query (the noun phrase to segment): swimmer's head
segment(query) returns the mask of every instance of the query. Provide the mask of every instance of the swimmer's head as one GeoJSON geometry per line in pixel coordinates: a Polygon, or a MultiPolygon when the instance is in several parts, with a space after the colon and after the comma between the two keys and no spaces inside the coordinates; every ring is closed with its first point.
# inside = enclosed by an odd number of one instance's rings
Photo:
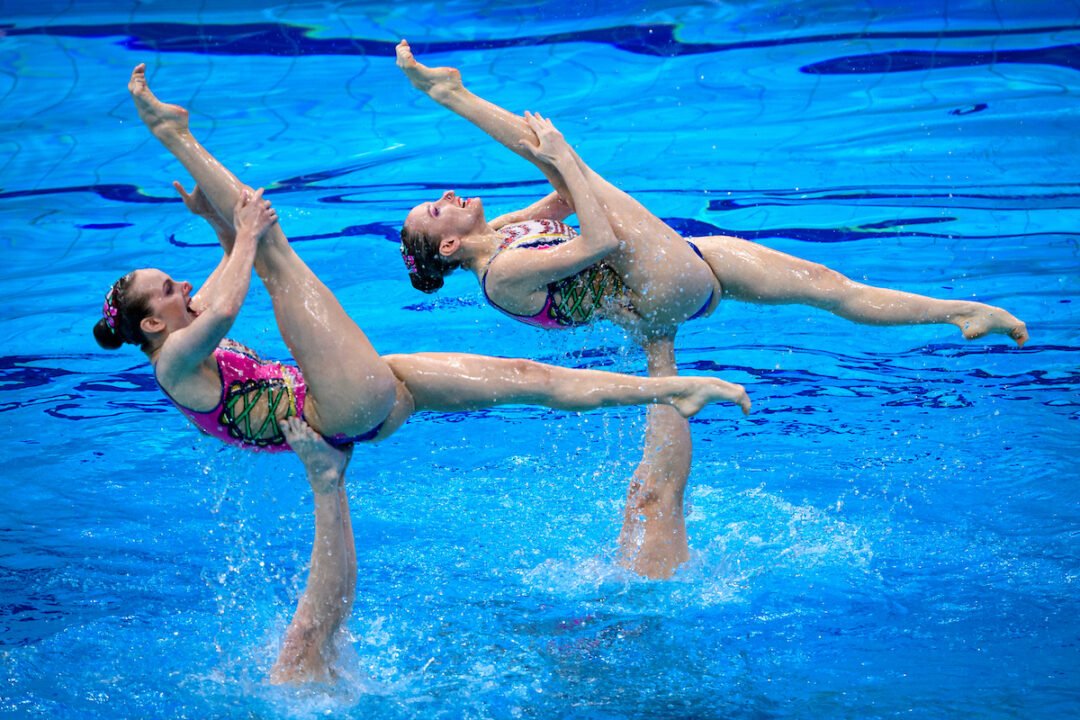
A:
{"type": "Polygon", "coordinates": [[[402,228],[400,250],[413,287],[426,293],[434,293],[444,285],[444,277],[460,267],[460,263],[448,260],[439,253],[439,241],[433,237],[417,232],[410,232],[407,226],[402,228]]]}
{"type": "Polygon", "coordinates": [[[190,307],[192,286],[187,282],[175,281],[162,271],[154,269],[140,269],[123,276],[107,291],[102,308],[102,316],[93,329],[95,338],[100,346],[107,349],[116,349],[125,344],[135,344],[146,352],[150,347],[152,337],[189,324],[197,315],[190,307]]]}
{"type": "Polygon", "coordinates": [[[148,296],[138,294],[134,288],[135,270],[118,279],[106,293],[101,312],[102,316],[94,326],[94,337],[100,347],[107,349],[117,349],[126,344],[135,344],[145,348],[149,342],[141,327],[141,321],[150,314],[148,296]]]}
{"type": "Polygon", "coordinates": [[[441,287],[445,276],[461,266],[461,260],[454,257],[460,248],[459,240],[487,227],[484,216],[482,203],[479,198],[461,199],[452,191],[445,191],[436,201],[423,203],[412,209],[406,218],[401,234],[401,252],[414,287],[425,292],[433,292],[441,287]]]}

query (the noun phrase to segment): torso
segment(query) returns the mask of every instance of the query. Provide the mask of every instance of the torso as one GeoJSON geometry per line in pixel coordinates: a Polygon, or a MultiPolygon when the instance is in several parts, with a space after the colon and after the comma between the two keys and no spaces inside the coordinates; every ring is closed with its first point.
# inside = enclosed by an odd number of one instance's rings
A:
{"type": "Polygon", "coordinates": [[[209,410],[201,411],[184,406],[162,387],[167,397],[202,431],[227,443],[243,447],[269,451],[284,451],[289,449],[277,423],[288,417],[302,416],[307,387],[298,368],[273,361],[262,360],[254,351],[239,343],[224,339],[213,354],[220,380],[220,393],[217,405],[209,410]]]}
{"type": "Polygon", "coordinates": [[[510,224],[498,229],[504,240],[485,268],[481,277],[481,286],[486,299],[493,307],[522,322],[546,329],[570,328],[586,324],[613,311],[624,313],[630,311],[625,288],[619,276],[609,267],[601,262],[567,278],[548,284],[543,305],[536,313],[516,313],[496,303],[489,293],[486,285],[488,269],[501,252],[513,250],[527,250],[540,251],[555,247],[576,237],[576,230],[561,222],[543,219],[510,224]]]}

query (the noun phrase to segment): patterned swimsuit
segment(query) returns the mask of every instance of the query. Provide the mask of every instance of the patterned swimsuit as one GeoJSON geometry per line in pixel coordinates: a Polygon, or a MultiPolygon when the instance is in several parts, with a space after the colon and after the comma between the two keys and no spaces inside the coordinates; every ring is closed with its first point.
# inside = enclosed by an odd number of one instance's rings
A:
{"type": "MultiPolygon", "coordinates": [[[[487,267],[481,277],[481,288],[488,303],[505,314],[527,324],[546,329],[560,329],[580,326],[591,322],[606,303],[615,302],[631,310],[624,283],[617,273],[602,261],[572,276],[548,284],[545,302],[540,311],[531,315],[515,314],[497,304],[488,293],[486,287],[487,267]]],[[[498,230],[505,238],[488,263],[488,267],[501,252],[508,249],[526,249],[541,250],[553,248],[577,237],[577,232],[571,227],[559,221],[542,219],[510,224],[498,230]]],[[[688,319],[695,319],[705,314],[713,302],[715,291],[712,291],[703,306],[688,319]]],[[[696,254],[703,259],[702,253],[694,244],[687,241],[696,254]]]]}
{"type": "MultiPolygon", "coordinates": [[[[522,322],[545,329],[556,329],[580,326],[591,322],[602,305],[612,299],[625,298],[625,288],[621,279],[611,268],[601,262],[574,275],[548,284],[546,301],[540,311],[531,315],[522,315],[511,312],[500,306],[491,298],[486,289],[487,269],[480,280],[485,298],[493,307],[522,322]]],[[[504,226],[499,231],[505,239],[489,262],[488,267],[500,253],[509,248],[541,250],[553,248],[576,237],[578,233],[569,226],[554,220],[531,220],[504,226]]]]}
{"type": "MultiPolygon", "coordinates": [[[[239,343],[225,339],[213,353],[217,363],[222,385],[220,400],[214,409],[202,412],[181,405],[158,383],[163,392],[192,423],[206,434],[231,444],[246,448],[273,452],[288,451],[288,446],[278,424],[282,420],[296,415],[302,418],[306,394],[306,385],[299,369],[282,363],[262,360],[254,351],[239,343]]],[[[356,441],[372,440],[382,428],[382,423],[361,436],[351,437],[340,435],[325,438],[333,445],[344,445],[356,441]]]]}

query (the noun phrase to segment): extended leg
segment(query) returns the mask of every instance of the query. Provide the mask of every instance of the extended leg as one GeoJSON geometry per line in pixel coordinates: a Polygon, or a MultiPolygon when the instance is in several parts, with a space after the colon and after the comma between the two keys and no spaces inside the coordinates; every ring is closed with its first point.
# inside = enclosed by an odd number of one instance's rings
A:
{"type": "Polygon", "coordinates": [[[308,582],[286,633],[279,656],[271,671],[271,681],[275,684],[330,680],[333,676],[332,663],[335,656],[334,637],[338,629],[351,612],[355,591],[355,549],[343,483],[344,473],[349,460],[349,453],[333,448],[301,420],[292,418],[282,422],[282,429],[290,445],[304,463],[308,480],[315,495],[315,531],[308,582]]]}
{"type": "MultiPolygon", "coordinates": [[[[684,513],[684,494],[691,466],[692,448],[689,421],[668,406],[654,406],[649,408],[642,460],[633,476],[627,494],[623,525],[619,538],[620,554],[625,565],[641,575],[652,578],[668,578],[683,563],[690,559],[684,513]]],[[[677,374],[673,349],[673,336],[647,342],[650,376],[672,376],[677,374]]]]}
{"type": "MultiPolygon", "coordinates": [[[[282,336],[304,373],[309,392],[305,415],[322,434],[360,434],[383,420],[394,403],[395,379],[361,330],[345,312],[329,289],[321,282],[292,249],[278,225],[265,233],[256,260],[256,269],[272,297],[276,317],[282,336]]],[[[142,121],[189,172],[211,203],[219,210],[231,211],[244,185],[195,139],[188,126],[186,109],[160,102],[147,86],[143,64],[132,72],[129,88],[142,121]]]]}
{"type": "MultiPolygon", "coordinates": [[[[521,141],[527,141],[535,145],[536,136],[523,118],[481,98],[464,88],[459,70],[447,67],[430,68],[416,61],[407,42],[403,41],[397,46],[397,63],[415,88],[426,94],[439,104],[473,123],[507,148],[529,161],[534,162],[532,157],[521,149],[521,141]]],[[[569,197],[562,180],[558,173],[542,163],[534,163],[545,175],[554,188],[565,198],[569,197]]]]}
{"type": "Polygon", "coordinates": [[[804,304],[823,309],[854,322],[873,325],[951,324],[960,328],[966,338],[971,339],[991,333],[1006,334],[1022,347],[1029,336],[1024,323],[1003,309],[972,301],[946,300],[858,283],[823,265],[805,260],[736,237],[716,236],[695,239],[720,281],[725,297],[749,302],[767,304],[804,304]]]}
{"type": "Polygon", "coordinates": [[[385,359],[411,395],[415,410],[455,412],[508,404],[532,404],[573,411],[615,406],[662,403],[673,406],[683,417],[693,416],[708,403],[723,401],[737,403],[746,414],[750,408],[750,402],[741,386],[710,377],[638,377],[592,370],[577,370],[517,359],[507,359],[456,353],[419,353],[407,355],[387,355],[385,359]]]}
{"type": "MultiPolygon", "coordinates": [[[[634,293],[634,309],[652,322],[679,323],[698,309],[714,288],[715,279],[711,271],[688,246],[680,235],[629,195],[602,178],[578,157],[578,163],[594,196],[606,213],[609,222],[622,246],[605,258],[634,293]]],[[[569,190],[558,172],[546,164],[538,161],[522,149],[522,142],[536,145],[536,136],[525,119],[477,96],[463,86],[459,71],[450,67],[430,68],[416,61],[406,43],[398,45],[398,63],[413,85],[444,107],[472,123],[507,148],[528,160],[541,170],[563,198],[573,203],[569,190]]]]}

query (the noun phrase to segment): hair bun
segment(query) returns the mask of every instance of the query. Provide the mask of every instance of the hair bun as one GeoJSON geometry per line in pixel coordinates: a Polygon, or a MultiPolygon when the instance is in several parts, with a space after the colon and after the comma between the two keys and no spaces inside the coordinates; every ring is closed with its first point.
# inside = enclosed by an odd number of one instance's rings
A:
{"type": "Polygon", "coordinates": [[[113,350],[118,349],[125,343],[117,331],[108,325],[104,318],[98,320],[93,329],[93,334],[98,345],[104,349],[113,350]]]}
{"type": "Polygon", "coordinates": [[[438,276],[424,276],[417,274],[410,274],[409,276],[414,288],[426,293],[433,293],[443,287],[444,281],[442,277],[438,276]]]}

